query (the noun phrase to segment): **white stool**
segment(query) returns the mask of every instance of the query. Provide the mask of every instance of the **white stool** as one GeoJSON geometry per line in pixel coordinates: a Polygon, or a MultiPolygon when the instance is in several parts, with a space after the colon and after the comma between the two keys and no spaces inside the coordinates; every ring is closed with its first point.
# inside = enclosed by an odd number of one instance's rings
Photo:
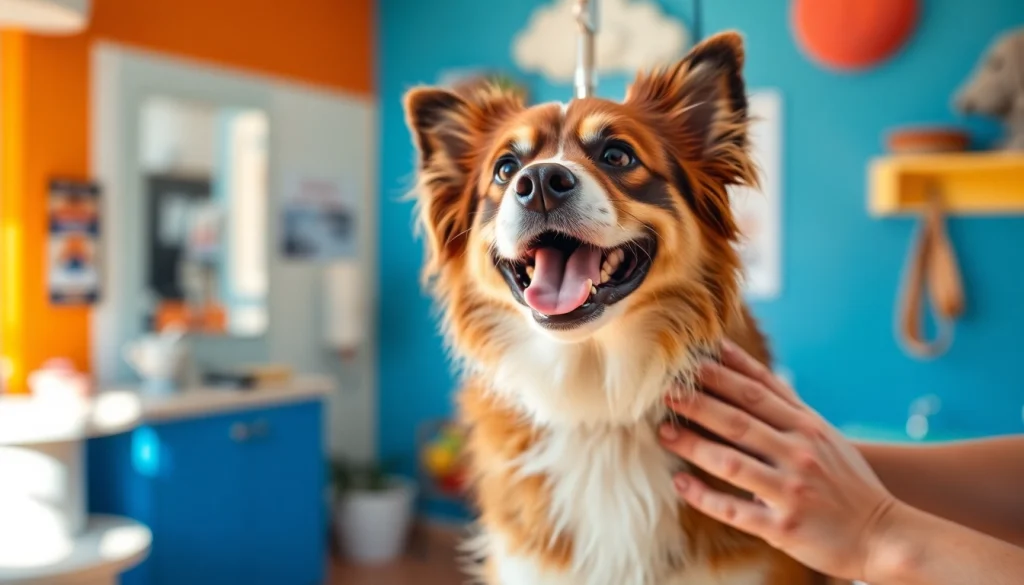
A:
{"type": "Polygon", "coordinates": [[[12,396],[0,396],[0,584],[67,585],[115,585],[120,573],[141,561],[149,551],[151,536],[148,528],[130,519],[110,516],[87,516],[84,444],[87,439],[127,431],[138,423],[141,411],[138,397],[125,393],[108,393],[84,400],[69,396],[62,400],[12,396]]]}
{"type": "Polygon", "coordinates": [[[60,558],[48,563],[18,567],[15,563],[0,565],[0,584],[7,585],[117,585],[120,574],[141,562],[148,554],[151,543],[151,532],[146,526],[129,519],[115,516],[93,515],[88,518],[83,531],[77,535],[61,553],[60,558]]]}

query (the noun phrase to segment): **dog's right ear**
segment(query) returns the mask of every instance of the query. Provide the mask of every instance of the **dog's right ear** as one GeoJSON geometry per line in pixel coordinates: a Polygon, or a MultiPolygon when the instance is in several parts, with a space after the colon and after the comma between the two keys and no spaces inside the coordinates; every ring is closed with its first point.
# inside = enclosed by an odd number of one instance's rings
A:
{"type": "Polygon", "coordinates": [[[510,114],[524,108],[519,94],[488,85],[461,92],[429,87],[413,89],[406,94],[404,101],[407,123],[413,135],[417,153],[419,219],[427,235],[428,254],[424,277],[434,276],[447,260],[462,253],[476,203],[473,187],[480,164],[477,160],[481,150],[486,147],[487,135],[510,114]]]}
{"type": "Polygon", "coordinates": [[[461,97],[447,90],[435,88],[416,88],[407,93],[404,101],[407,123],[413,135],[418,157],[417,164],[420,171],[426,170],[432,165],[458,164],[470,147],[470,134],[471,114],[469,104],[461,97]]]}

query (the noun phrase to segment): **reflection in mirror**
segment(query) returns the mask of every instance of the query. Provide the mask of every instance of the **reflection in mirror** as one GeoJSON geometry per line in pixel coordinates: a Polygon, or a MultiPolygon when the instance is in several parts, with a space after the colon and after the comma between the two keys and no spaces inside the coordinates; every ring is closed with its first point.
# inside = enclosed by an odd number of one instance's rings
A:
{"type": "Polygon", "coordinates": [[[257,109],[221,107],[156,95],[143,102],[140,123],[140,161],[144,202],[145,248],[142,252],[145,264],[146,320],[149,330],[162,330],[172,325],[183,327],[190,332],[208,335],[254,336],[263,334],[267,327],[267,224],[268,115],[257,109]]]}

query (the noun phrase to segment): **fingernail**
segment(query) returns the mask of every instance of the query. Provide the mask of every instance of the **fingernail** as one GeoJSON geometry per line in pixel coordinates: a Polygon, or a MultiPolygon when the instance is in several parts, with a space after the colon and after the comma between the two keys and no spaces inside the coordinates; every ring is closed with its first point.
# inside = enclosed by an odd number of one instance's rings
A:
{"type": "Polygon", "coordinates": [[[687,479],[683,476],[678,476],[674,479],[674,483],[677,490],[681,492],[685,491],[688,487],[689,483],[687,479]]]}
{"type": "Polygon", "coordinates": [[[679,435],[678,430],[671,424],[667,423],[660,426],[660,435],[664,440],[671,441],[677,439],[679,435]]]}

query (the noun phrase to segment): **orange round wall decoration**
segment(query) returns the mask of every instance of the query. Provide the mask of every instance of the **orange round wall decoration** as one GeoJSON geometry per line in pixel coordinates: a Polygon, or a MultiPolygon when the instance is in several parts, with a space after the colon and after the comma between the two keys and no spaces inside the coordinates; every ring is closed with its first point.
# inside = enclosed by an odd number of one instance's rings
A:
{"type": "Polygon", "coordinates": [[[894,55],[911,35],[917,22],[920,10],[919,0],[793,0],[791,7],[791,24],[797,44],[813,60],[826,67],[841,70],[853,70],[866,69],[894,55]]]}

